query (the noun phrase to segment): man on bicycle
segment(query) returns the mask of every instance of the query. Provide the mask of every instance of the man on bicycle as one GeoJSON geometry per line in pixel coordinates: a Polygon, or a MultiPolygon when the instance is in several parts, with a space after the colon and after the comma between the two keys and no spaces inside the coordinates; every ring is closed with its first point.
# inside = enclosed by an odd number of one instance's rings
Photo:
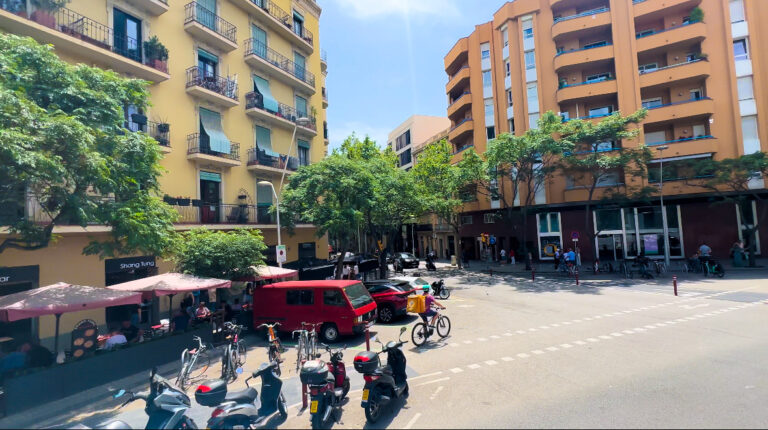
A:
{"type": "Polygon", "coordinates": [[[425,312],[419,314],[426,325],[427,321],[427,317],[432,317],[429,323],[430,331],[434,325],[438,315],[437,311],[433,309],[433,306],[444,310],[446,308],[435,300],[434,296],[430,294],[430,285],[423,285],[423,294],[425,298],[425,312]]]}

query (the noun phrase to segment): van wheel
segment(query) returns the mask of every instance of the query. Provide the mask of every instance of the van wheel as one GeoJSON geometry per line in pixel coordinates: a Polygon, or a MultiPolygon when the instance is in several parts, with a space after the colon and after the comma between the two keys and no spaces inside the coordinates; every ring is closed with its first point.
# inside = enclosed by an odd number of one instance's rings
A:
{"type": "Polygon", "coordinates": [[[338,329],[336,325],[332,323],[325,323],[321,328],[321,335],[324,340],[329,343],[333,343],[338,339],[339,335],[338,329]]]}
{"type": "Polygon", "coordinates": [[[393,321],[394,317],[394,311],[392,307],[390,306],[383,306],[380,310],[379,308],[378,317],[380,322],[385,323],[389,323],[393,321]]]}

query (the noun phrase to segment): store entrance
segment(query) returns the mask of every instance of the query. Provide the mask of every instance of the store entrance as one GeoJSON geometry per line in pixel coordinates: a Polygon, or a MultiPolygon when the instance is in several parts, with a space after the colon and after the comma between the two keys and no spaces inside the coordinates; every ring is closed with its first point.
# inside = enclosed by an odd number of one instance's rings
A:
{"type": "Polygon", "coordinates": [[[596,238],[598,253],[598,257],[601,262],[615,261],[624,259],[625,256],[624,251],[623,238],[622,234],[601,234],[596,238]]]}
{"type": "Polygon", "coordinates": [[[216,223],[220,222],[220,182],[204,179],[200,179],[200,185],[202,206],[201,211],[201,219],[202,223],[207,224],[216,223]]]}

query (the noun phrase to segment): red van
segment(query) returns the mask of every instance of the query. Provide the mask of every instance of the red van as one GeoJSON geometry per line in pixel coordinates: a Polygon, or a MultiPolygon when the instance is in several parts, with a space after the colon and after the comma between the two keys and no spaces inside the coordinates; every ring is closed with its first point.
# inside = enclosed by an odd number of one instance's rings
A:
{"type": "Polygon", "coordinates": [[[335,342],[340,335],[358,334],[364,332],[366,325],[376,320],[376,304],[366,288],[360,281],[350,280],[318,280],[316,281],[292,281],[275,283],[253,288],[253,311],[255,327],[263,323],[280,322],[279,330],[285,332],[301,329],[301,322],[322,323],[319,333],[326,342],[335,342]]]}

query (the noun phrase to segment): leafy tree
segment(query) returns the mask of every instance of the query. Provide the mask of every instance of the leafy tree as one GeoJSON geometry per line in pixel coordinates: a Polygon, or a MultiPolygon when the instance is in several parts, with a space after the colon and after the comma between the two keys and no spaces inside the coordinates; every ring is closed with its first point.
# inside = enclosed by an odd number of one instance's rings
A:
{"type": "Polygon", "coordinates": [[[124,107],[130,105],[142,109],[148,105],[147,82],[122,77],[116,73],[80,64],[73,66],[59,59],[52,51],[52,47],[41,45],[29,38],[0,33],[0,224],[7,226],[10,234],[0,242],[0,252],[9,249],[32,250],[46,247],[54,237],[54,228],[59,225],[107,225],[112,229],[108,240],[91,242],[82,252],[104,256],[132,253],[166,254],[173,242],[175,211],[158,198],[161,152],[157,143],[146,134],[128,132],[124,127],[124,107]],[[32,214],[25,214],[25,206],[34,208],[32,214]]]}
{"type": "Polygon", "coordinates": [[[602,186],[605,195],[615,201],[619,195],[637,194],[623,180],[616,184],[604,184],[609,178],[626,176],[645,177],[645,166],[652,157],[650,150],[644,145],[637,148],[619,148],[614,150],[613,143],[635,138],[638,134],[638,129],[629,127],[642,121],[646,115],[646,110],[642,109],[629,116],[622,116],[620,112],[616,112],[604,119],[596,123],[586,120],[572,120],[562,124],[560,132],[562,138],[573,150],[564,154],[561,163],[562,173],[573,181],[574,186],[587,189],[587,196],[584,217],[584,229],[589,239],[589,243],[594,243],[594,237],[600,233],[589,227],[592,217],[592,207],[595,200],[595,191],[602,186]],[[609,145],[608,149],[602,145],[609,145]]]}
{"type": "Polygon", "coordinates": [[[755,266],[756,243],[754,237],[761,223],[765,221],[768,211],[768,206],[761,192],[764,188],[763,183],[768,172],[768,154],[761,152],[744,155],[737,158],[731,158],[720,160],[698,160],[690,165],[696,179],[685,180],[688,185],[695,185],[713,193],[721,198],[721,202],[733,203],[739,207],[740,220],[745,238],[746,247],[749,252],[748,258],[750,268],[755,266]],[[751,212],[751,205],[752,201],[757,201],[757,218],[753,219],[747,217],[747,211],[751,212]],[[759,187],[751,188],[754,182],[758,183],[759,187]]]}
{"type": "Polygon", "coordinates": [[[173,258],[178,270],[183,273],[204,277],[219,278],[234,280],[253,274],[252,266],[263,265],[266,246],[260,231],[253,229],[238,229],[231,231],[214,231],[203,228],[196,228],[182,234],[173,258]]]}
{"type": "Polygon", "coordinates": [[[336,277],[341,278],[345,253],[350,250],[356,227],[363,223],[367,214],[375,201],[374,176],[365,165],[336,152],[319,162],[305,166],[291,176],[288,184],[281,197],[281,209],[286,215],[281,220],[285,219],[287,227],[291,230],[299,219],[316,226],[318,238],[325,234],[337,238],[337,250],[341,252],[341,258],[338,259],[336,277]]]}
{"type": "MultiPolygon", "coordinates": [[[[448,224],[451,228],[457,240],[457,249],[460,253],[462,246],[459,231],[461,214],[465,201],[461,197],[467,186],[473,183],[473,175],[469,163],[460,162],[452,165],[452,150],[450,144],[444,139],[427,146],[420,155],[417,162],[411,171],[424,208],[448,224]]],[[[458,258],[458,262],[460,269],[463,262],[458,258]]],[[[469,154],[474,154],[470,149],[469,154]]]]}

